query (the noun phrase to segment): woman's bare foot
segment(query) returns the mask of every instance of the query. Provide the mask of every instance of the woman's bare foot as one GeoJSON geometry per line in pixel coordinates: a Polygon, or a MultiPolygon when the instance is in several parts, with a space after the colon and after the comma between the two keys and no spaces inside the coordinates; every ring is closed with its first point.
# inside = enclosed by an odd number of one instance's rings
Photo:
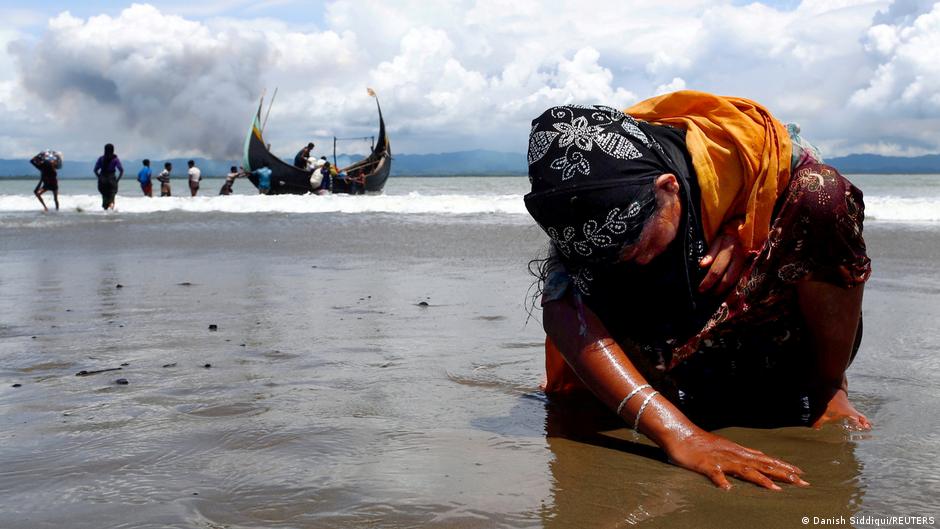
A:
{"type": "Polygon", "coordinates": [[[812,426],[817,429],[828,423],[834,423],[843,422],[846,427],[853,430],[870,430],[872,426],[871,422],[852,405],[848,398],[847,394],[843,389],[839,389],[832,397],[828,403],[824,412],[816,421],[812,426]]]}

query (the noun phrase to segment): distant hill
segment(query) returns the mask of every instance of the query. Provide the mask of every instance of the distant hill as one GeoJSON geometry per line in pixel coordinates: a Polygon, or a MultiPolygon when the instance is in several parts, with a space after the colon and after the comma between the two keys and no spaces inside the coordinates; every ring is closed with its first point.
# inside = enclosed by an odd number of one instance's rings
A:
{"type": "MultiPolygon", "coordinates": [[[[392,176],[517,175],[527,174],[526,154],[482,150],[471,150],[458,152],[431,154],[393,154],[392,176]]],[[[867,154],[854,154],[849,156],[831,158],[826,161],[845,174],[874,173],[915,174],[934,173],[940,174],[940,155],[929,155],[914,157],[895,157],[867,154]]],[[[35,177],[37,173],[27,160],[0,160],[0,178],[22,176],[35,177]]],[[[220,176],[227,173],[231,165],[239,165],[240,161],[223,161],[195,158],[197,165],[205,176],[220,176]]],[[[92,176],[93,161],[66,161],[60,175],[64,178],[87,178],[92,176]]],[[[181,176],[185,174],[187,158],[169,159],[174,167],[174,175],[181,176]]],[[[139,160],[124,160],[125,170],[133,177],[141,165],[139,160]]],[[[339,155],[338,160],[340,167],[352,162],[349,155],[339,155]]],[[[152,167],[158,171],[166,160],[152,160],[152,167]]]]}
{"type": "Polygon", "coordinates": [[[472,150],[459,152],[432,154],[393,154],[392,175],[438,175],[442,176],[463,175],[522,175],[527,174],[527,166],[526,155],[521,153],[512,153],[482,150],[472,150]]]}
{"type": "Polygon", "coordinates": [[[853,154],[848,156],[826,159],[827,163],[835,167],[844,174],[870,174],[874,173],[895,174],[940,174],[940,155],[935,154],[913,157],[902,157],[884,156],[872,154],[853,154]]]}

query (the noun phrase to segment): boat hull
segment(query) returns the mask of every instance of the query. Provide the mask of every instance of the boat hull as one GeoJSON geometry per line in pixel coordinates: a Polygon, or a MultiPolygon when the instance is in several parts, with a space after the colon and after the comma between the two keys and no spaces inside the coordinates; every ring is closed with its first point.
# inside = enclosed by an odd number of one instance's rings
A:
{"type": "MultiPolygon", "coordinates": [[[[268,167],[272,172],[269,194],[306,194],[314,192],[310,179],[312,172],[297,167],[282,160],[270,152],[263,138],[260,123],[261,105],[248,132],[245,144],[244,165],[249,174],[248,178],[256,188],[260,189],[258,177],[251,172],[263,166],[268,167]]],[[[392,157],[381,109],[377,102],[380,129],[375,147],[371,155],[343,169],[349,179],[334,177],[332,181],[332,192],[337,193],[360,194],[365,193],[381,193],[390,175],[392,157]]]]}
{"type": "Polygon", "coordinates": [[[247,161],[250,166],[246,168],[249,172],[248,178],[255,187],[259,187],[258,177],[252,171],[266,165],[272,170],[270,194],[307,194],[313,191],[310,181],[311,172],[299,168],[287,163],[270,153],[259,134],[250,133],[247,155],[247,161]]]}

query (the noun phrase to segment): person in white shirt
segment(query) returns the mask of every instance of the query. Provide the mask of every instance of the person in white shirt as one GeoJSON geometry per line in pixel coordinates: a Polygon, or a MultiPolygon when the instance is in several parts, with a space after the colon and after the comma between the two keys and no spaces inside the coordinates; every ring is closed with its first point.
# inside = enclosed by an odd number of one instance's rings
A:
{"type": "Polygon", "coordinates": [[[172,165],[169,161],[164,164],[164,170],[159,174],[157,178],[161,185],[161,197],[167,197],[171,196],[170,177],[171,177],[172,165]]]}
{"type": "Polygon", "coordinates": [[[195,197],[198,191],[201,178],[201,172],[199,168],[195,166],[194,160],[188,160],[188,167],[189,185],[191,192],[191,196],[195,197]]]}

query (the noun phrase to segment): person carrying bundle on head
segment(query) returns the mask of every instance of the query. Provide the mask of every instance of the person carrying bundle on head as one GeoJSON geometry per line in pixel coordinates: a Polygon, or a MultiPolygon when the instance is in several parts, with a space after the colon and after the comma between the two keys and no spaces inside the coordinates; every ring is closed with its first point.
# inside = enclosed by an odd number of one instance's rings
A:
{"type": "Polygon", "coordinates": [[[59,210],[58,192],[57,169],[62,168],[62,156],[60,152],[49,150],[38,153],[29,162],[40,171],[40,179],[34,191],[35,196],[37,197],[46,212],[48,209],[41,195],[47,191],[52,191],[56,210],[59,210]]]}

